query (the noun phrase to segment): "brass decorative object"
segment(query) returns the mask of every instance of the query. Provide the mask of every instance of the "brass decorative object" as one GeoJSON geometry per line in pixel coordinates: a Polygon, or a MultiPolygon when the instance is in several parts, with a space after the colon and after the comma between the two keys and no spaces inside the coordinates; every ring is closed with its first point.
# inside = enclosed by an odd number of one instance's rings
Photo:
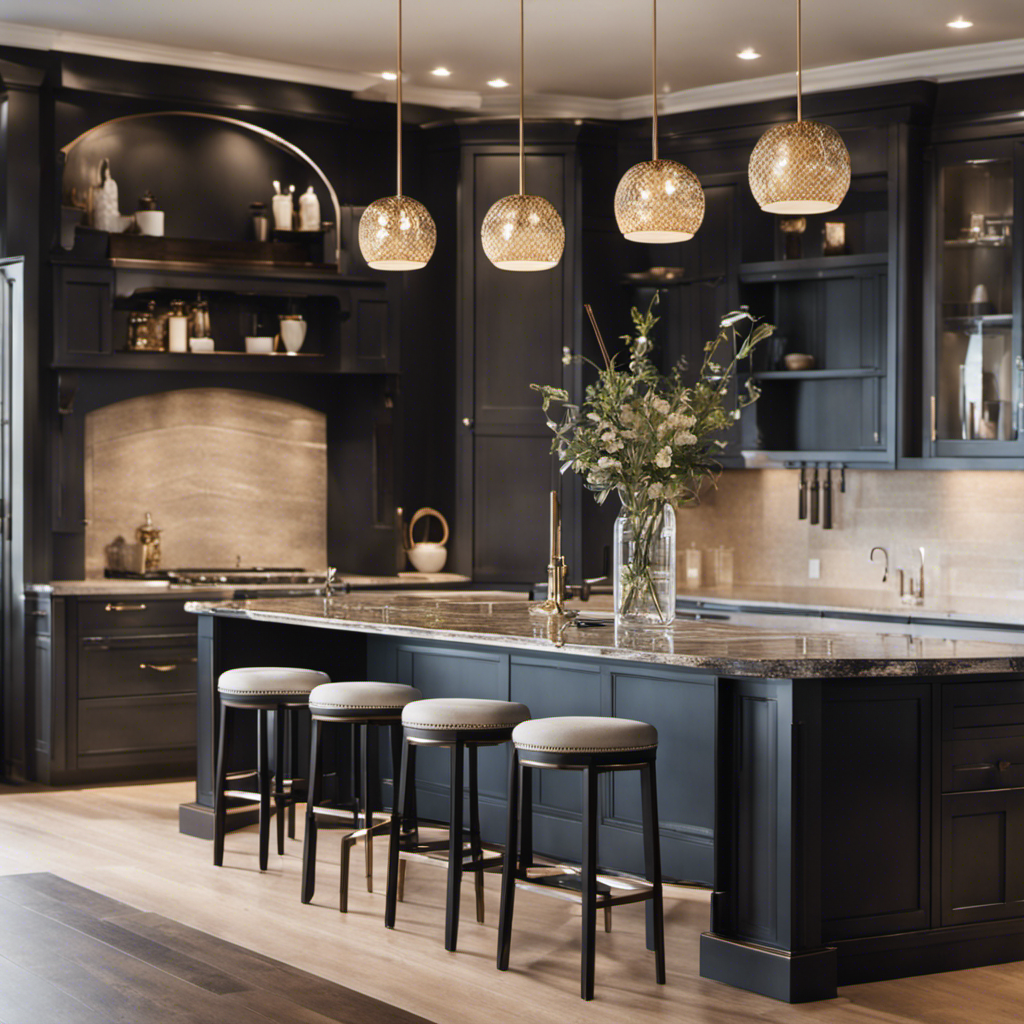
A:
{"type": "Polygon", "coordinates": [[[485,215],[481,228],[481,241],[486,257],[500,270],[528,272],[550,269],[557,265],[564,251],[565,229],[558,211],[543,197],[525,194],[524,112],[524,31],[523,0],[519,2],[520,63],[519,132],[519,191],[494,203],[485,215]]]}
{"type": "Polygon", "coordinates": [[[360,220],[358,234],[360,250],[368,266],[376,270],[397,271],[419,269],[425,266],[433,253],[436,242],[436,227],[427,209],[421,203],[402,194],[402,0],[397,0],[396,145],[396,195],[374,201],[364,211],[360,220]]]}
{"type": "Polygon", "coordinates": [[[759,140],[750,157],[748,176],[752,192],[762,211],[779,214],[813,214],[831,212],[839,206],[849,188],[851,171],[849,154],[838,132],[828,125],[802,118],[801,0],[797,0],[797,121],[771,127],[759,140]]]}
{"type": "Polygon", "coordinates": [[[657,62],[657,0],[652,0],[652,160],[633,165],[619,181],[614,200],[615,217],[620,230],[626,239],[637,242],[655,244],[667,244],[691,239],[702,223],[705,210],[705,197],[698,178],[689,168],[673,160],[659,159],[658,149],[657,62]]]}
{"type": "Polygon", "coordinates": [[[548,579],[548,596],[545,601],[532,605],[530,610],[532,614],[566,618],[576,617],[577,612],[573,609],[567,609],[564,602],[574,595],[567,585],[568,567],[565,559],[561,552],[561,536],[560,505],[557,492],[552,490],[550,497],[550,557],[547,569],[548,579]]]}

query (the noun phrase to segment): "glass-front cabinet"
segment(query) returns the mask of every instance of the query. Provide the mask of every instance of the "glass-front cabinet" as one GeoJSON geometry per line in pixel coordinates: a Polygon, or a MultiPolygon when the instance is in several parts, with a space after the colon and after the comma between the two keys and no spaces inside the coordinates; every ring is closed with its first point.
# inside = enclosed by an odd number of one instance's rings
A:
{"type": "Polygon", "coordinates": [[[934,288],[928,290],[934,299],[926,317],[926,428],[925,451],[935,457],[1024,455],[1024,355],[1021,336],[1022,264],[1021,230],[1015,221],[1024,181],[1024,143],[1005,140],[937,147],[935,165],[936,204],[930,239],[934,288]]]}

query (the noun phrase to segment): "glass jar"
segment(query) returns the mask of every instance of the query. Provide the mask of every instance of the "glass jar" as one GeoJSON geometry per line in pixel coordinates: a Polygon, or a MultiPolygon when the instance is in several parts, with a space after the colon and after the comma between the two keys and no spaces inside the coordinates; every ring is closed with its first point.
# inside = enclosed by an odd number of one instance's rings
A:
{"type": "Polygon", "coordinates": [[[625,627],[662,627],[674,621],[676,597],[676,533],[675,512],[669,503],[643,506],[635,511],[623,507],[615,521],[613,549],[613,577],[616,624],[625,627]]]}

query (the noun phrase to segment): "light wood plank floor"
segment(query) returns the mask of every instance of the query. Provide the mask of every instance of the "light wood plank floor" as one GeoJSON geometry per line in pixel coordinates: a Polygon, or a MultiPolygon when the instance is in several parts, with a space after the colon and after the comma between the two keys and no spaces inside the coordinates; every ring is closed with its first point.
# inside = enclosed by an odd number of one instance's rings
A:
{"type": "Polygon", "coordinates": [[[375,893],[366,893],[358,850],[347,916],[337,912],[338,835],[323,833],[316,897],[311,907],[300,904],[301,842],[288,841],[284,858],[271,854],[270,870],[261,876],[256,865],[256,837],[252,829],[228,834],[224,868],[214,869],[210,844],[177,833],[177,805],[193,797],[191,782],[57,790],[0,786],[0,875],[47,871],[140,909],[159,914],[444,1024],[607,1022],[611,1024],[763,1022],[767,1024],[1020,1024],[1024,1019],[1024,963],[844,988],[838,1000],[793,1007],[698,978],[698,937],[709,921],[706,892],[673,888],[666,906],[668,986],[655,986],[652,957],[644,948],[642,906],[616,908],[613,934],[598,933],[596,1001],[587,1004],[578,999],[579,917],[576,905],[522,891],[517,896],[510,972],[494,970],[498,876],[486,877],[486,924],[473,920],[472,882],[465,883],[459,953],[443,951],[444,871],[435,867],[412,862],[395,931],[382,926],[386,845],[377,841],[375,893]]]}

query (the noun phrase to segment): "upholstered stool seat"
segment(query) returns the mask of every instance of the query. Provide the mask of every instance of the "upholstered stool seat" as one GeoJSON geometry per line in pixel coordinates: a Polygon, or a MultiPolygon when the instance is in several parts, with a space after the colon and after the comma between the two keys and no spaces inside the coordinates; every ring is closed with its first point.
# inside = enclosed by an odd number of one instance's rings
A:
{"type": "Polygon", "coordinates": [[[399,790],[394,803],[401,813],[392,815],[385,924],[389,929],[395,926],[397,903],[402,897],[405,860],[400,854],[434,860],[446,848],[448,880],[446,908],[445,949],[455,951],[457,944],[461,881],[465,870],[474,873],[477,922],[484,921],[483,871],[503,864],[501,847],[487,846],[488,856],[484,856],[485,847],[481,840],[478,789],[478,748],[508,742],[515,727],[530,718],[529,708],[520,703],[478,698],[435,698],[411,702],[401,711],[404,732],[399,790]],[[416,817],[410,818],[411,797],[415,790],[415,754],[418,746],[448,747],[451,751],[448,840],[419,842],[416,817]],[[464,763],[467,753],[469,802],[468,859],[464,834],[464,763]]]}
{"type": "Polygon", "coordinates": [[[574,754],[631,752],[656,748],[658,743],[657,730],[649,724],[633,720],[592,716],[565,716],[535,719],[518,724],[512,733],[512,741],[520,751],[574,754]]]}
{"type": "MultiPolygon", "coordinates": [[[[310,693],[316,686],[331,681],[325,672],[301,668],[256,666],[227,670],[218,677],[218,689],[220,721],[214,797],[214,864],[219,867],[223,862],[228,798],[259,803],[259,870],[266,870],[268,864],[270,816],[277,811],[277,853],[284,854],[285,810],[288,815],[288,835],[294,839],[294,809],[296,801],[305,794],[305,780],[290,778],[287,768],[294,759],[298,743],[298,723],[296,709],[305,707],[310,693]],[[230,714],[254,710],[257,714],[257,792],[240,789],[226,790],[228,776],[225,755],[230,714]],[[272,711],[274,716],[275,761],[271,770],[269,752],[269,719],[272,711]],[[289,756],[286,760],[286,736],[289,756]]],[[[251,771],[231,773],[232,780],[253,775],[251,771]]]]}
{"type": "Polygon", "coordinates": [[[334,682],[319,684],[309,695],[309,709],[322,719],[351,717],[365,715],[372,717],[378,712],[400,712],[408,703],[420,700],[420,691],[408,685],[385,682],[366,681],[362,682],[334,682]]]}
{"type": "MultiPolygon", "coordinates": [[[[373,891],[373,837],[389,827],[389,820],[374,824],[377,772],[370,751],[370,728],[390,726],[394,784],[397,793],[401,759],[402,711],[407,704],[420,698],[420,691],[408,685],[376,681],[323,682],[310,692],[308,703],[312,721],[310,753],[309,789],[307,803],[301,900],[310,903],[315,891],[316,851],[320,819],[326,819],[351,829],[342,839],[339,909],[347,912],[350,849],[361,837],[364,841],[367,889],[373,891]],[[324,787],[323,751],[324,728],[350,724],[352,762],[350,780],[353,799],[346,803],[336,800],[327,803],[322,799],[324,787]]],[[[338,789],[345,773],[338,763],[335,782],[338,789]]]]}
{"type": "Polygon", "coordinates": [[[238,698],[242,699],[249,698],[256,702],[277,703],[276,697],[295,698],[295,703],[302,703],[316,686],[329,682],[330,678],[326,673],[314,670],[280,667],[254,667],[228,670],[218,677],[218,691],[222,697],[238,698]]]}
{"type": "Polygon", "coordinates": [[[426,732],[433,730],[444,731],[484,731],[498,729],[510,729],[530,718],[529,709],[523,704],[490,699],[464,698],[437,698],[417,701],[403,709],[402,720],[404,728],[426,732]]]}
{"type": "Polygon", "coordinates": [[[585,999],[593,999],[597,907],[604,908],[606,930],[610,929],[610,910],[615,904],[647,901],[647,947],[655,952],[656,982],[665,984],[663,905],[655,768],[658,739],[657,729],[647,723],[625,719],[585,716],[568,716],[535,719],[518,724],[513,730],[509,769],[507,830],[498,935],[497,967],[507,971],[509,963],[514,897],[517,883],[533,888],[550,887],[563,899],[567,890],[579,889],[582,908],[581,996],[585,999]],[[580,870],[555,875],[546,867],[541,876],[528,874],[533,865],[532,832],[532,771],[536,769],[579,770],[583,783],[583,838],[580,870]],[[599,881],[597,877],[597,844],[600,815],[598,779],[600,773],[638,769],[640,778],[646,884],[620,878],[599,881]]]}

